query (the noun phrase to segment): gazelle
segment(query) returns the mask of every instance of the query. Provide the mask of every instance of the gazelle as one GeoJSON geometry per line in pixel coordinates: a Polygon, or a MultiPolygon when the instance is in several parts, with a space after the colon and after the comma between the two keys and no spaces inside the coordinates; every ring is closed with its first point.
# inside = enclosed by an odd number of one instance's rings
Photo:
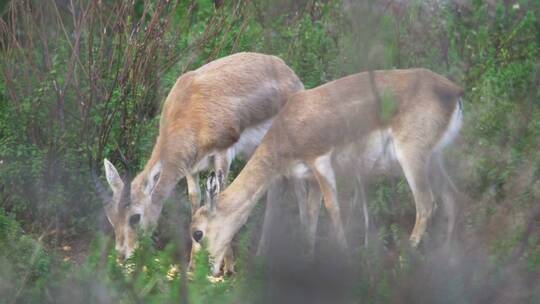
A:
{"type": "Polygon", "coordinates": [[[201,207],[195,214],[192,221],[191,232],[198,235],[199,242],[205,240],[210,256],[213,274],[217,276],[226,251],[234,235],[245,222],[258,199],[263,195],[275,177],[282,175],[308,179],[310,184],[306,209],[303,216],[310,235],[310,243],[314,244],[317,219],[322,197],[331,219],[339,243],[344,249],[348,246],[343,230],[337,196],[336,183],[331,160],[342,153],[354,153],[346,158],[378,159],[382,153],[388,163],[395,161],[399,163],[412,191],[416,206],[416,222],[410,238],[411,244],[415,246],[420,242],[434,207],[433,196],[427,174],[434,158],[439,157],[443,147],[449,144],[460,128],[461,122],[461,108],[459,100],[463,90],[446,78],[424,69],[367,72],[348,76],[313,89],[298,92],[292,96],[279,114],[252,157],[238,176],[210,205],[201,207]],[[384,93],[395,98],[396,110],[393,116],[384,122],[380,116],[380,97],[384,93]]]}
{"type": "MultiPolygon", "coordinates": [[[[238,154],[249,158],[270,126],[272,119],[284,105],[291,94],[303,88],[303,84],[292,70],[278,57],[254,53],[238,53],[209,63],[196,70],[183,74],[176,82],[165,101],[161,116],[159,134],[150,157],[143,171],[138,174],[131,183],[124,184],[114,166],[106,158],[104,162],[107,180],[113,191],[113,197],[105,207],[106,214],[115,231],[116,247],[121,256],[128,257],[132,254],[137,244],[137,227],[147,231],[156,225],[162,209],[163,203],[180,179],[186,177],[193,215],[200,204],[200,193],[198,172],[208,167],[212,163],[214,168],[221,171],[226,181],[231,161],[238,154]]],[[[193,248],[197,250],[197,243],[193,242],[193,248]]]]}

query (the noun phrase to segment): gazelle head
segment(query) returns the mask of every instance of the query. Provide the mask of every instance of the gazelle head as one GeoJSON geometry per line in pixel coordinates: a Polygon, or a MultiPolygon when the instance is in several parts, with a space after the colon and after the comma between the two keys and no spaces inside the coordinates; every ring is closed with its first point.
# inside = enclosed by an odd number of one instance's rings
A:
{"type": "Polygon", "coordinates": [[[213,171],[208,177],[206,187],[206,203],[196,211],[193,217],[190,230],[191,232],[192,242],[200,244],[206,244],[209,246],[206,248],[209,252],[212,266],[212,272],[215,276],[220,273],[221,265],[227,249],[227,243],[219,240],[221,230],[228,229],[227,225],[217,219],[216,214],[218,199],[218,195],[223,184],[223,175],[219,169],[216,175],[213,171]]]}
{"type": "Polygon", "coordinates": [[[137,235],[139,231],[144,232],[151,231],[157,224],[162,205],[152,203],[152,195],[159,181],[162,169],[160,160],[153,165],[149,172],[143,171],[132,181],[122,179],[112,163],[105,159],[104,162],[106,178],[113,192],[105,204],[105,211],[108,219],[114,229],[115,237],[115,247],[118,252],[121,259],[128,258],[132,255],[137,245],[137,235]]]}

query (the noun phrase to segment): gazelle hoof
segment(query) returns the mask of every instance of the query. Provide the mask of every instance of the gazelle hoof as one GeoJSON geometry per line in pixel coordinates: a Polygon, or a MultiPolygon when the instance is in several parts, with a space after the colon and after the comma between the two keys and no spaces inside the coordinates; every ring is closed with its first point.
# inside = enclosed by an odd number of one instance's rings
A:
{"type": "Polygon", "coordinates": [[[411,236],[409,241],[411,246],[411,247],[416,248],[420,242],[420,238],[416,236],[411,236]]]}

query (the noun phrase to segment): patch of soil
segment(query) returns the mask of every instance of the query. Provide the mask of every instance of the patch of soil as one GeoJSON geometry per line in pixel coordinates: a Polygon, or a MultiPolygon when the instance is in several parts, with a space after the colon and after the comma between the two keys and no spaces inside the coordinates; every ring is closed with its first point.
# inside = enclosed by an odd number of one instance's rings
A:
{"type": "Polygon", "coordinates": [[[53,252],[58,255],[61,256],[64,261],[68,261],[73,262],[77,264],[82,264],[86,259],[88,257],[91,238],[87,236],[81,235],[66,235],[61,232],[59,233],[55,233],[48,238],[44,239],[44,245],[47,251],[53,252]]]}

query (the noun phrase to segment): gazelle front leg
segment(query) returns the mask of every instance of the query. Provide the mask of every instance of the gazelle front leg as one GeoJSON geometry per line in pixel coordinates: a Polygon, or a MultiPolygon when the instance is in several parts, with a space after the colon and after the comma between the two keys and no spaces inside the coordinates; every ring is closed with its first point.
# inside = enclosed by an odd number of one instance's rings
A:
{"type": "MultiPolygon", "coordinates": [[[[201,198],[199,182],[199,176],[198,172],[193,174],[187,174],[186,178],[188,190],[188,194],[191,204],[191,216],[193,217],[194,213],[200,206],[201,198]]],[[[192,245],[190,254],[190,258],[188,267],[189,271],[193,270],[195,266],[194,258],[196,253],[201,249],[200,244],[192,240],[192,245]]]]}
{"type": "Polygon", "coordinates": [[[337,190],[334,172],[332,167],[330,153],[326,155],[319,157],[309,164],[309,166],[316,179],[323,196],[325,206],[331,218],[337,238],[339,246],[346,252],[348,247],[343,228],[337,196],[337,190]]]}
{"type": "Polygon", "coordinates": [[[351,213],[350,217],[354,216],[354,210],[357,204],[358,196],[360,199],[362,204],[362,208],[364,220],[364,246],[367,247],[369,242],[369,213],[367,205],[367,200],[365,191],[364,182],[362,177],[361,172],[356,172],[356,186],[354,191],[354,195],[352,207],[350,213],[351,213]]]}
{"type": "Polygon", "coordinates": [[[230,245],[229,245],[227,249],[224,257],[223,274],[226,275],[231,275],[235,273],[234,266],[234,257],[232,249],[230,245]]]}
{"type": "Polygon", "coordinates": [[[186,177],[188,190],[188,194],[190,199],[191,205],[191,215],[193,216],[196,210],[200,207],[201,197],[199,181],[199,175],[198,173],[194,173],[192,174],[187,174],[186,177]]]}
{"type": "Polygon", "coordinates": [[[305,225],[308,241],[309,251],[308,253],[310,257],[314,257],[314,253],[316,242],[316,235],[321,204],[322,196],[321,187],[320,189],[319,185],[316,180],[308,180],[308,193],[306,210],[305,219],[305,225]]]}
{"type": "Polygon", "coordinates": [[[314,259],[314,251],[316,243],[316,234],[322,196],[319,186],[316,180],[311,178],[306,179],[295,179],[295,196],[298,203],[301,227],[306,238],[308,247],[307,254],[309,259],[314,259]]]}
{"type": "Polygon", "coordinates": [[[307,224],[308,218],[307,220],[308,206],[308,192],[309,190],[306,184],[305,179],[299,178],[291,177],[294,192],[294,196],[297,202],[299,213],[300,224],[302,228],[307,233],[307,224]]]}
{"type": "MultiPolygon", "coordinates": [[[[268,254],[270,241],[273,232],[272,227],[279,224],[280,215],[283,208],[282,204],[283,202],[283,193],[287,188],[289,180],[284,178],[278,178],[273,181],[268,190],[266,196],[266,204],[261,234],[258,245],[256,256],[263,256],[268,254]]],[[[296,188],[302,186],[297,181],[292,181],[296,194],[296,188]]]]}
{"type": "MultiPolygon", "coordinates": [[[[214,155],[214,169],[216,173],[217,181],[219,184],[219,189],[224,189],[227,185],[228,177],[230,166],[232,160],[227,150],[214,155]]],[[[235,272],[234,267],[234,257],[232,249],[229,245],[225,254],[223,264],[223,274],[232,274],[235,272]]]]}
{"type": "Polygon", "coordinates": [[[228,183],[228,176],[232,159],[229,155],[227,150],[214,155],[214,169],[218,175],[218,179],[220,183],[220,189],[225,189],[228,183]],[[219,174],[219,173],[221,172],[221,178],[219,174]]]}

